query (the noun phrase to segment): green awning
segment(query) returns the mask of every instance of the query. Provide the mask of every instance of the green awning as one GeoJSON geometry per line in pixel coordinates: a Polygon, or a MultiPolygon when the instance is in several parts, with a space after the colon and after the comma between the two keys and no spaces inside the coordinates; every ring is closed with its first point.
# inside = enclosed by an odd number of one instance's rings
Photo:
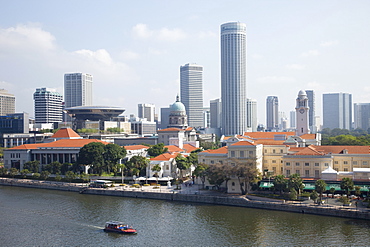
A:
{"type": "Polygon", "coordinates": [[[259,187],[262,188],[269,188],[273,187],[273,183],[271,182],[261,182],[259,187]]]}

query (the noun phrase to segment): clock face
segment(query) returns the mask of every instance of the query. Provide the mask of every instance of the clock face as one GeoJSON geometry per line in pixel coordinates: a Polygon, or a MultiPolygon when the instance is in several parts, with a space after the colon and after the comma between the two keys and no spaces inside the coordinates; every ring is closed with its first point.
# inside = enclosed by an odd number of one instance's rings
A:
{"type": "Polygon", "coordinates": [[[302,115],[305,111],[304,109],[300,109],[299,111],[302,115]]]}

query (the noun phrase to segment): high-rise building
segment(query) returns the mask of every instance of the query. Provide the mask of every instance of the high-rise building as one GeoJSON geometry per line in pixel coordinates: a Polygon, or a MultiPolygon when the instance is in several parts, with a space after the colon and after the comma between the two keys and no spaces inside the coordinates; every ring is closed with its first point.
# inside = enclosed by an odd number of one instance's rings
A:
{"type": "Polygon", "coordinates": [[[220,99],[210,100],[210,127],[213,128],[221,128],[221,113],[222,105],[220,99]]]}
{"type": "Polygon", "coordinates": [[[180,67],[180,93],[181,101],[185,106],[188,118],[188,122],[189,126],[194,127],[206,127],[203,124],[203,66],[195,64],[186,64],[180,67]]]}
{"type": "Polygon", "coordinates": [[[354,128],[357,129],[357,128],[362,129],[367,131],[370,127],[370,103],[355,103],[354,106],[354,128]]]}
{"type": "Polygon", "coordinates": [[[138,117],[141,118],[146,118],[148,122],[154,122],[155,120],[155,105],[151,104],[138,104],[138,117]]]}
{"type": "Polygon", "coordinates": [[[64,92],[65,108],[77,106],[92,106],[92,85],[93,79],[92,75],[87,74],[83,73],[73,73],[69,74],[64,74],[64,92]]]}
{"type": "Polygon", "coordinates": [[[294,111],[290,111],[290,128],[294,129],[295,127],[296,129],[296,112],[294,111]]]}
{"type": "Polygon", "coordinates": [[[309,126],[309,120],[308,122],[309,114],[309,109],[310,111],[308,104],[309,100],[305,91],[304,90],[300,90],[298,94],[298,96],[296,100],[296,108],[295,106],[296,114],[296,126],[297,124],[296,131],[296,135],[299,136],[310,133],[309,126]]]}
{"type": "Polygon", "coordinates": [[[37,88],[33,96],[34,100],[35,123],[51,123],[62,122],[63,113],[62,110],[63,99],[62,95],[58,93],[55,89],[45,88],[37,88]]]}
{"type": "Polygon", "coordinates": [[[0,89],[0,116],[2,116],[15,113],[15,96],[12,94],[8,93],[8,91],[3,89],[0,89]]]}
{"type": "Polygon", "coordinates": [[[257,130],[257,101],[254,99],[247,98],[246,101],[246,127],[247,127],[246,131],[251,132],[256,132],[257,130]]]}
{"type": "Polygon", "coordinates": [[[224,135],[228,135],[243,134],[246,130],[246,62],[247,52],[246,48],[247,44],[246,24],[238,22],[229,22],[221,25],[221,90],[222,112],[222,131],[224,135]]]}
{"type": "Polygon", "coordinates": [[[171,108],[169,107],[165,108],[160,108],[160,114],[161,120],[160,125],[160,129],[166,129],[169,124],[169,117],[171,110],[171,108]]]}
{"type": "Polygon", "coordinates": [[[277,131],[279,128],[279,108],[278,97],[276,96],[268,96],[266,100],[266,130],[269,131],[277,131]]]}
{"type": "Polygon", "coordinates": [[[350,130],[352,122],[352,95],[347,93],[330,93],[326,94],[323,94],[323,128],[328,128],[332,129],[337,128],[350,130]]]}
{"type": "Polygon", "coordinates": [[[317,127],[316,128],[315,113],[315,94],[313,90],[305,90],[306,94],[307,94],[309,111],[308,119],[309,123],[309,128],[311,133],[316,133],[317,127]]]}
{"type": "Polygon", "coordinates": [[[201,125],[205,128],[210,128],[210,107],[204,107],[203,110],[203,125],[201,125]]]}

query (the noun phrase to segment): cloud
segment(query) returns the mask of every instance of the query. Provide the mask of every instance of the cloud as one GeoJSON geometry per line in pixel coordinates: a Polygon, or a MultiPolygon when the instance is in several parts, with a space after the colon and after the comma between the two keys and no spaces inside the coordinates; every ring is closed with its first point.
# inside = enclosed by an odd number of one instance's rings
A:
{"type": "Polygon", "coordinates": [[[314,57],[320,55],[320,54],[318,50],[310,50],[306,52],[304,52],[300,55],[303,57],[314,57]]]}
{"type": "Polygon", "coordinates": [[[140,58],[140,55],[138,53],[131,51],[124,51],[120,53],[120,58],[124,60],[136,60],[140,58]]]}
{"type": "Polygon", "coordinates": [[[321,43],[320,46],[324,47],[328,47],[333,46],[339,44],[339,41],[335,40],[333,41],[326,41],[321,43]]]}
{"type": "Polygon", "coordinates": [[[178,28],[170,29],[165,27],[158,30],[150,30],[146,24],[139,23],[132,28],[132,32],[134,36],[140,39],[155,39],[153,40],[172,42],[178,41],[183,39],[187,36],[185,32],[178,28]]]}
{"type": "Polygon", "coordinates": [[[287,69],[294,70],[301,70],[305,69],[305,65],[297,64],[289,64],[285,66],[287,69]]]}
{"type": "Polygon", "coordinates": [[[263,58],[263,56],[259,54],[252,54],[251,57],[256,60],[264,59],[263,58]]]}
{"type": "Polygon", "coordinates": [[[256,79],[258,82],[263,83],[289,83],[297,81],[293,77],[279,76],[266,76],[264,77],[260,77],[256,79]]]}
{"type": "Polygon", "coordinates": [[[316,91],[326,91],[326,89],[325,85],[316,81],[312,81],[307,83],[307,87],[316,91]]]}
{"type": "Polygon", "coordinates": [[[198,36],[200,39],[211,38],[217,37],[217,34],[215,32],[209,31],[201,31],[198,35],[198,36]]]}

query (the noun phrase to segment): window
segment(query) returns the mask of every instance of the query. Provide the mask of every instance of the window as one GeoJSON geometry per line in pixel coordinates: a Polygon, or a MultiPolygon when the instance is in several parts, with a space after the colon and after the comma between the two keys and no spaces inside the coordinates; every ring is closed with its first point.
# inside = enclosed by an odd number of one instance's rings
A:
{"type": "Polygon", "coordinates": [[[300,175],[300,170],[296,170],[296,174],[300,175]]]}
{"type": "Polygon", "coordinates": [[[235,157],[235,151],[231,151],[230,154],[231,157],[235,157]]]}
{"type": "Polygon", "coordinates": [[[363,165],[366,166],[368,165],[368,162],[367,161],[363,161],[363,165]]]}
{"type": "Polygon", "coordinates": [[[211,164],[214,164],[214,160],[211,160],[211,164]]]}
{"type": "Polygon", "coordinates": [[[221,160],[218,161],[220,162],[218,163],[223,164],[223,161],[221,160]]]}
{"type": "Polygon", "coordinates": [[[310,173],[309,175],[309,170],[305,170],[305,177],[309,177],[310,173]]]}
{"type": "Polygon", "coordinates": [[[338,161],[334,161],[334,164],[338,164],[338,161]]]}
{"type": "Polygon", "coordinates": [[[265,149],[264,152],[267,153],[267,149],[265,149]]]}
{"type": "Polygon", "coordinates": [[[276,163],[276,160],[272,160],[272,163],[276,163]]]}
{"type": "Polygon", "coordinates": [[[305,163],[305,166],[309,166],[309,163],[305,163]]]}
{"type": "Polygon", "coordinates": [[[329,166],[329,163],[325,163],[324,166],[327,167],[329,166]]]}
{"type": "Polygon", "coordinates": [[[286,176],[290,176],[290,170],[286,170],[286,176]]]}
{"type": "Polygon", "coordinates": [[[235,186],[235,182],[232,182],[232,186],[235,186]]]}
{"type": "Polygon", "coordinates": [[[166,170],[169,170],[169,165],[166,165],[166,170]]]}
{"type": "Polygon", "coordinates": [[[286,162],[286,166],[290,166],[290,162],[286,162]]]}
{"type": "Polygon", "coordinates": [[[348,172],[348,168],[344,168],[344,172],[348,172]]]}
{"type": "Polygon", "coordinates": [[[319,163],[315,163],[316,168],[318,165],[319,167],[319,163]]]}
{"type": "Polygon", "coordinates": [[[275,149],[273,149],[273,153],[275,153],[275,149]]]}
{"type": "Polygon", "coordinates": [[[301,164],[298,162],[296,162],[296,166],[299,166],[301,164]]]}
{"type": "Polygon", "coordinates": [[[343,164],[347,165],[348,163],[348,161],[344,161],[343,164]]]}
{"type": "Polygon", "coordinates": [[[245,151],[240,151],[240,157],[243,158],[245,157],[244,152],[245,151]]]}
{"type": "Polygon", "coordinates": [[[280,149],[280,153],[283,153],[283,149],[280,149]]]}
{"type": "Polygon", "coordinates": [[[319,170],[315,170],[315,178],[319,178],[320,177],[319,174],[319,170]]]}
{"type": "Polygon", "coordinates": [[[353,161],[353,165],[357,165],[357,161],[353,161]]]}

